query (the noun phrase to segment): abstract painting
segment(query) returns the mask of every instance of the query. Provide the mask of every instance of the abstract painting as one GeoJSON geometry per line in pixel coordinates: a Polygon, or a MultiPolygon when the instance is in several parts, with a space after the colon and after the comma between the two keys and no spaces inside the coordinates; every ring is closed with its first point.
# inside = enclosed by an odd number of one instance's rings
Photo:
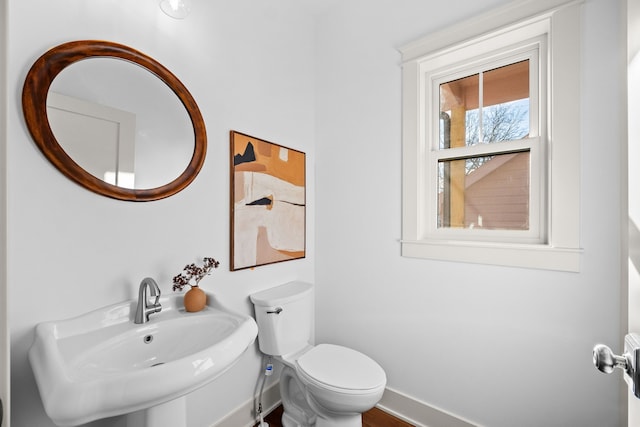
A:
{"type": "Polygon", "coordinates": [[[306,197],[305,182],[305,153],[231,130],[230,136],[231,148],[231,261],[230,265],[232,271],[296,259],[305,258],[306,197]]]}

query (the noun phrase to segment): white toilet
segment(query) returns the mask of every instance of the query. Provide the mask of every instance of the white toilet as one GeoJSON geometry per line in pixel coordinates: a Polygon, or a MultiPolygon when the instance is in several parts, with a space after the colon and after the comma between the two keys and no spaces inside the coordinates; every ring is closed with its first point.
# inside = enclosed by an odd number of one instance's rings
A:
{"type": "Polygon", "coordinates": [[[313,286],[308,283],[296,281],[269,289],[249,296],[255,307],[260,351],[282,362],[284,366],[280,379],[280,391],[284,409],[282,421],[284,427],[362,427],[361,414],[370,409],[381,399],[386,383],[386,373],[375,361],[360,352],[339,345],[321,344],[314,346],[310,344],[313,312],[313,286]]]}

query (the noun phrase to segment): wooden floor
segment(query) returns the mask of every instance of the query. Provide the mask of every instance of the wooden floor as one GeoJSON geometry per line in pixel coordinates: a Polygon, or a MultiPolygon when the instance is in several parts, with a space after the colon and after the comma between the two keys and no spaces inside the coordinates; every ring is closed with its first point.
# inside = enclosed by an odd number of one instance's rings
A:
{"type": "MultiPolygon", "coordinates": [[[[413,425],[404,421],[400,420],[377,408],[374,408],[363,414],[363,421],[362,423],[363,427],[414,427],[413,425]]],[[[265,417],[265,422],[269,423],[269,427],[283,427],[281,421],[283,409],[281,405],[265,417]]]]}

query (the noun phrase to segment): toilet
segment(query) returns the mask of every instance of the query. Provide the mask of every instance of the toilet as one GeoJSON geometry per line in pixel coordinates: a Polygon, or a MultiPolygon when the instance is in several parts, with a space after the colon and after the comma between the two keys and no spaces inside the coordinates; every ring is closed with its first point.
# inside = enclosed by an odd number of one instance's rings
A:
{"type": "Polygon", "coordinates": [[[284,410],[282,421],[283,427],[362,427],[362,413],[374,407],[382,397],[386,383],[386,373],[374,360],[355,350],[342,346],[330,344],[311,345],[313,310],[313,286],[309,283],[294,281],[250,295],[255,308],[259,347],[262,352],[282,362],[283,368],[280,378],[280,391],[284,410]]]}

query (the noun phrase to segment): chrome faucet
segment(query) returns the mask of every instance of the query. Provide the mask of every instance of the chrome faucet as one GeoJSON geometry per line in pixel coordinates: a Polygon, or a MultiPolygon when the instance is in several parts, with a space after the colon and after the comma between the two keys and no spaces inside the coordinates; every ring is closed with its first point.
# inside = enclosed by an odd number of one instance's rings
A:
{"type": "Polygon", "coordinates": [[[136,324],[142,324],[149,321],[149,315],[151,314],[160,312],[162,308],[159,302],[161,293],[159,288],[154,279],[148,277],[143,279],[140,285],[137,305],[134,322],[136,324]],[[151,304],[149,301],[149,296],[156,297],[151,304]]]}

